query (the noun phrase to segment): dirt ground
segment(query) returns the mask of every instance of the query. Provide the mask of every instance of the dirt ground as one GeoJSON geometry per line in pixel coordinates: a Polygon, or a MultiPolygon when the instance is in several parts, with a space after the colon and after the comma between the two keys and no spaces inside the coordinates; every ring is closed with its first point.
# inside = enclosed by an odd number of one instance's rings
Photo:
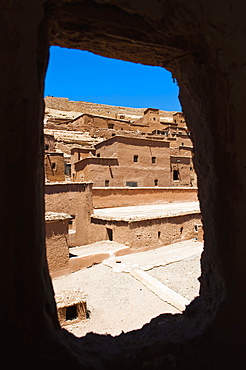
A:
{"type": "MultiPolygon", "coordinates": [[[[198,279],[200,275],[200,253],[202,249],[202,243],[192,240],[181,243],[178,243],[151,251],[113,258],[104,262],[76,272],[69,275],[60,277],[53,280],[54,291],[58,294],[65,292],[69,289],[83,291],[87,297],[87,308],[89,311],[89,319],[74,323],[70,323],[64,327],[77,336],[83,336],[90,332],[102,334],[110,334],[114,336],[119,335],[122,331],[127,332],[141,327],[155,317],[162,313],[179,313],[179,310],[161,299],[143,284],[132,276],[128,271],[132,261],[132,268],[142,269],[163,284],[190,301],[199,294],[199,289],[200,285],[198,279]],[[179,251],[187,251],[188,249],[192,250],[190,254],[183,254],[179,258],[179,251]],[[150,263],[146,269],[146,259],[150,263]]],[[[105,242],[105,247],[107,250],[109,242],[105,242]]]]}

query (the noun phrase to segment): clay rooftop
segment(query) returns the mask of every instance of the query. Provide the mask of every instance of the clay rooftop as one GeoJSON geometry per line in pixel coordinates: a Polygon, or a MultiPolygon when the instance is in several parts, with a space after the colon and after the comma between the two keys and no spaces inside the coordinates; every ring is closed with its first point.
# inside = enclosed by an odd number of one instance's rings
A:
{"type": "Polygon", "coordinates": [[[200,209],[199,202],[183,202],[181,203],[169,203],[146,205],[138,206],[120,207],[99,209],[95,209],[94,213],[91,217],[95,219],[99,219],[111,221],[118,221],[133,222],[152,219],[171,217],[179,216],[182,215],[199,213],[200,209]]]}

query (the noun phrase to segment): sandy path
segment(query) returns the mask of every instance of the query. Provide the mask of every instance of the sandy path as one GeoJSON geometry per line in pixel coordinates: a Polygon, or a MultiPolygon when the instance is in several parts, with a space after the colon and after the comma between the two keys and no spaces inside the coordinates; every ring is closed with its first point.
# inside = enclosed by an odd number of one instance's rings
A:
{"type": "MultiPolygon", "coordinates": [[[[87,294],[87,307],[90,312],[90,319],[72,324],[66,326],[66,329],[78,336],[82,336],[89,332],[93,332],[101,334],[110,334],[114,336],[119,334],[123,331],[125,332],[140,328],[152,319],[162,313],[178,313],[179,311],[175,308],[161,299],[128,273],[115,271],[115,269],[104,264],[98,264],[86,269],[53,280],[54,289],[57,293],[70,289],[79,289],[87,294]]],[[[199,294],[200,256],[193,256],[191,258],[163,266],[155,267],[154,265],[146,272],[176,292],[191,300],[199,294]]],[[[173,249],[177,250],[181,246],[196,246],[201,243],[190,241],[185,241],[184,244],[178,243],[165,247],[168,252],[173,249]]],[[[145,259],[142,253],[132,254],[134,262],[138,263],[138,267],[145,263],[145,259]]],[[[158,249],[156,249],[154,254],[158,254],[158,249]]],[[[125,263],[123,258],[120,264],[125,263]]],[[[153,255],[153,250],[148,252],[153,255]]],[[[127,258],[132,257],[129,254],[127,258]]],[[[157,258],[158,263],[161,261],[157,258]]]]}

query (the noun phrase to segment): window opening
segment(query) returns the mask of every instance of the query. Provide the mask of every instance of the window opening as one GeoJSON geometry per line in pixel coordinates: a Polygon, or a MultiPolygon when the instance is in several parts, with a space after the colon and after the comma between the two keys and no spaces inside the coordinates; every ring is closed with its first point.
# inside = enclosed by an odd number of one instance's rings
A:
{"type": "Polygon", "coordinates": [[[51,168],[54,169],[56,169],[56,163],[54,162],[51,163],[51,168]]]}
{"type": "Polygon", "coordinates": [[[175,181],[179,180],[179,170],[173,170],[173,180],[175,181]]]}
{"type": "MultiPolygon", "coordinates": [[[[139,156],[141,156],[141,165],[148,167],[154,172],[155,170],[155,174],[151,176],[151,172],[146,174],[146,180],[149,176],[148,182],[149,180],[148,186],[150,187],[154,186],[158,186],[158,179],[154,177],[159,177],[162,185],[163,181],[160,173],[160,178],[156,167],[151,166],[151,163],[154,164],[157,162],[157,157],[153,156],[148,152],[144,153],[144,147],[142,147],[140,151],[137,147],[129,157],[130,163],[133,159],[133,162],[139,162],[139,156]],[[138,151],[139,155],[133,155],[135,150],[138,151]],[[151,156],[151,162],[149,161],[151,156]],[[146,153],[146,157],[145,156],[146,153]]],[[[165,234],[169,233],[163,228],[163,232],[157,229],[160,227],[156,221],[155,227],[151,231],[146,231],[146,235],[144,235],[145,231],[144,232],[136,233],[136,239],[140,241],[144,240],[147,235],[148,241],[147,248],[150,247],[154,249],[156,247],[152,247],[151,243],[154,242],[160,247],[164,241],[168,240],[168,235],[165,234]]],[[[112,230],[117,230],[116,227],[113,229],[110,227],[106,227],[106,234],[105,231],[105,223],[102,228],[102,234],[107,240],[112,241],[118,237],[118,233],[112,230]]],[[[77,317],[77,310],[76,306],[70,306],[66,313],[67,320],[71,320],[77,317]]],[[[94,161],[97,165],[102,162],[105,168],[107,167],[107,161],[108,157],[112,157],[112,153],[107,157],[106,152],[102,151],[102,156],[106,158],[99,161],[95,160],[95,157],[90,161],[94,161]]],[[[129,187],[138,187],[138,181],[126,181],[124,178],[121,183],[129,187]]],[[[141,141],[143,138],[152,139],[151,135],[154,135],[156,134],[154,132],[148,135],[140,130],[137,134],[138,138],[142,136],[141,141]]],[[[184,233],[183,232],[183,227],[180,227],[177,223],[175,231],[177,237],[181,239],[180,234],[184,233]]],[[[139,176],[132,175],[129,170],[128,178],[137,178],[140,182],[140,186],[144,186],[142,180],[139,176]]],[[[173,180],[179,180],[179,170],[177,169],[173,171],[173,180]]],[[[155,150],[154,154],[158,155],[158,168],[160,166],[163,160],[161,155],[161,153],[159,157],[159,152],[155,150]]],[[[175,143],[176,138],[159,137],[158,139],[165,140],[170,142],[175,143]]],[[[110,134],[108,131],[106,141],[108,138],[109,142],[114,141],[114,139],[109,140],[112,134],[112,130],[110,134]]],[[[131,245],[131,235],[126,242],[126,246],[131,245]]],[[[139,169],[139,165],[137,166],[132,166],[136,174],[139,169]]],[[[167,181],[168,185],[172,183],[171,180],[172,176],[169,175],[167,181]]],[[[94,138],[99,138],[99,134],[95,133],[95,127],[94,132],[92,136],[94,138]]],[[[109,180],[104,180],[105,187],[109,186],[109,180]]],[[[69,220],[69,226],[71,229],[74,220],[69,220]]],[[[108,124],[109,129],[114,127],[113,124],[108,124]]],[[[152,189],[152,192],[158,193],[158,189],[152,189]]],[[[153,121],[160,121],[153,116],[153,121]]],[[[100,157],[100,153],[95,153],[98,158],[100,157]]],[[[79,225],[80,228],[84,227],[83,223],[79,225]]],[[[127,173],[128,169],[126,169],[123,176],[127,173]]],[[[173,132],[173,137],[177,134],[173,132]]],[[[133,189],[130,193],[135,193],[133,189]]],[[[140,191],[136,189],[136,194],[140,191]]],[[[163,133],[167,136],[168,132],[163,133]]],[[[116,161],[117,158],[111,158],[116,161]]],[[[163,134],[162,131],[157,132],[163,134]]],[[[78,174],[76,178],[80,178],[78,174]]],[[[130,192],[125,190],[128,194],[130,192]]],[[[119,262],[120,258],[116,261],[119,262]]],[[[128,118],[126,115],[126,121],[128,118]]],[[[104,127],[102,131],[106,129],[104,127]]],[[[101,183],[103,185],[103,179],[101,183]]],[[[111,223],[110,221],[110,225],[114,225],[111,223]]],[[[100,114],[104,112],[101,111],[100,114]]],[[[58,165],[61,163],[59,161],[58,165]]],[[[107,220],[106,224],[109,222],[107,220]]],[[[117,130],[120,130],[118,127],[117,130]]],[[[113,132],[113,136],[115,135],[113,132]]],[[[153,136],[153,140],[155,137],[153,136]]],[[[123,121],[122,124],[123,127],[123,121]]],[[[116,134],[119,135],[119,133],[116,134]]],[[[181,144],[184,145],[184,143],[181,144]]],[[[108,126],[103,126],[106,127],[108,126]]],[[[135,134],[136,136],[136,131],[135,134]]],[[[83,153],[82,156],[83,158],[83,153]]],[[[145,229],[145,224],[144,227],[145,229]]]]}
{"type": "Polygon", "coordinates": [[[138,182],[131,181],[127,181],[126,184],[126,186],[131,187],[138,187],[138,182]]]}
{"type": "Polygon", "coordinates": [[[69,163],[65,163],[64,166],[64,171],[65,175],[69,176],[70,178],[71,176],[71,164],[69,163]]]}
{"type": "Polygon", "coordinates": [[[71,233],[75,232],[75,215],[71,215],[71,219],[69,219],[68,224],[69,233],[71,233]]]}

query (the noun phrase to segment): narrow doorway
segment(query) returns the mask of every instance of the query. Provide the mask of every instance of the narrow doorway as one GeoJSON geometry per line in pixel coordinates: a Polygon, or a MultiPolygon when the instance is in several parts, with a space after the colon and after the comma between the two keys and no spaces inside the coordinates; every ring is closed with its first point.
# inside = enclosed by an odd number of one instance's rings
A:
{"type": "Polygon", "coordinates": [[[113,241],[113,230],[110,228],[106,228],[108,239],[108,240],[113,241]]]}

